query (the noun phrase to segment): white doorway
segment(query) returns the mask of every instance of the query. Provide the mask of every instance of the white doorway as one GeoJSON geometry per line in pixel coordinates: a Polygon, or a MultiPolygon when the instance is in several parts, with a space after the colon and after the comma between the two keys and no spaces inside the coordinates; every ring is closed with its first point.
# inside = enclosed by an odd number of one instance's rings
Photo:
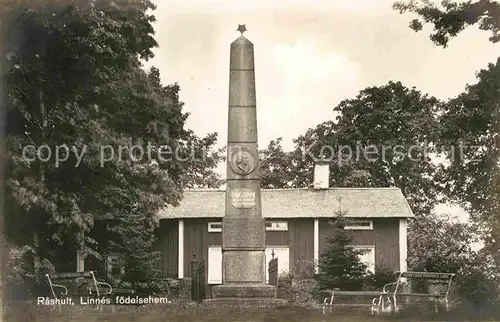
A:
{"type": "Polygon", "coordinates": [[[278,258],[278,275],[289,271],[289,247],[285,246],[268,246],[265,251],[266,261],[266,283],[269,283],[269,273],[268,271],[269,263],[273,257],[271,256],[274,250],[274,258],[278,258]]]}

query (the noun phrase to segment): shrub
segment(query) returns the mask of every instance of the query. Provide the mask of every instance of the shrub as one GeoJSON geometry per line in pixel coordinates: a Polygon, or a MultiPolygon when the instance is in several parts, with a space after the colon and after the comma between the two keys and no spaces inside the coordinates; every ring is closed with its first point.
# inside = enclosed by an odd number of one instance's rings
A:
{"type": "Polygon", "coordinates": [[[488,275],[487,270],[483,269],[479,266],[477,267],[466,267],[463,272],[457,276],[456,280],[457,294],[462,301],[475,307],[483,307],[500,304],[499,302],[500,290],[499,288],[500,282],[498,278],[494,276],[488,275]]]}
{"type": "Polygon", "coordinates": [[[55,269],[51,262],[47,259],[41,260],[38,275],[35,276],[33,262],[33,252],[31,247],[27,246],[22,246],[20,247],[14,247],[9,250],[9,257],[7,265],[7,273],[5,276],[5,281],[8,298],[18,300],[26,299],[34,296],[45,295],[48,290],[47,281],[45,275],[47,273],[53,273],[55,269]]]}
{"type": "MultiPolygon", "coordinates": [[[[455,282],[452,290],[458,301],[467,306],[484,307],[497,303],[499,295],[500,269],[494,259],[495,254],[484,250],[476,250],[471,246],[477,241],[480,231],[477,226],[458,222],[449,216],[439,216],[435,214],[420,216],[411,221],[409,236],[408,263],[412,270],[418,271],[441,272],[448,272],[456,274],[455,282]]],[[[411,285],[414,291],[427,287],[425,280],[411,285]]]]}
{"type": "Polygon", "coordinates": [[[314,278],[316,274],[315,271],[316,265],[314,261],[300,260],[298,261],[297,261],[293,269],[294,274],[296,278],[301,280],[314,278]]]}
{"type": "Polygon", "coordinates": [[[386,284],[391,283],[396,281],[395,272],[387,269],[381,269],[383,270],[378,270],[374,273],[369,273],[364,276],[364,289],[369,290],[381,290],[386,284]]]}
{"type": "Polygon", "coordinates": [[[297,279],[297,278],[296,274],[292,271],[287,271],[280,274],[279,273],[278,280],[278,284],[281,285],[287,285],[287,286],[291,285],[293,281],[297,279]]]}

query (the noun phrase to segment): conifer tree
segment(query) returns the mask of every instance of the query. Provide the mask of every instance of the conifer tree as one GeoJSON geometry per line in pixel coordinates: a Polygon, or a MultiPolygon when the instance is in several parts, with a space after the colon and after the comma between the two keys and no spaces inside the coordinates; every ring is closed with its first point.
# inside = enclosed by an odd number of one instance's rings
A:
{"type": "Polygon", "coordinates": [[[322,253],[319,262],[319,272],[316,276],[316,294],[318,295],[329,289],[338,288],[342,290],[360,290],[363,286],[363,277],[365,276],[367,267],[359,258],[360,252],[354,249],[351,243],[352,239],[347,234],[344,228],[347,222],[344,211],[338,211],[335,218],[331,224],[335,227],[333,236],[328,238],[328,244],[326,248],[322,253]]]}
{"type": "Polygon", "coordinates": [[[155,231],[158,223],[154,214],[147,214],[137,203],[131,202],[136,198],[127,199],[129,194],[134,192],[124,189],[123,194],[124,203],[128,203],[129,210],[116,217],[110,229],[109,244],[109,255],[116,256],[117,260],[117,264],[121,272],[112,276],[121,287],[130,288],[139,291],[155,291],[154,280],[158,278],[160,273],[157,266],[160,254],[155,247],[156,236],[155,231]]]}

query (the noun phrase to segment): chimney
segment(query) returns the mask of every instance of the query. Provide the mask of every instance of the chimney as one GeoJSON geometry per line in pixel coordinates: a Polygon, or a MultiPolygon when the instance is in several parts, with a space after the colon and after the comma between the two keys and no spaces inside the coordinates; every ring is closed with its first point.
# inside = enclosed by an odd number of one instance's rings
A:
{"type": "Polygon", "coordinates": [[[328,189],[329,187],[329,163],[330,162],[321,160],[319,161],[315,161],[314,170],[314,179],[313,185],[314,189],[328,189]]]}

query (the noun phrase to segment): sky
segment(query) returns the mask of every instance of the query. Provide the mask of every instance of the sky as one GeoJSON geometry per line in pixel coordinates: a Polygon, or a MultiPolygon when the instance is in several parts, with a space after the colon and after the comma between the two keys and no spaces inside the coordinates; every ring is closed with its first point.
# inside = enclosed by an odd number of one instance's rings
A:
{"type": "MultiPolygon", "coordinates": [[[[467,85],[475,82],[475,73],[497,59],[500,52],[500,45],[488,42],[489,33],[473,28],[466,29],[444,49],[436,46],[429,40],[430,26],[417,34],[407,26],[414,15],[409,14],[401,15],[392,8],[392,0],[330,0],[326,1],[242,0],[219,1],[201,0],[156,0],[155,38],[160,46],[154,50],[155,58],[145,63],[145,67],[154,66],[159,68],[164,85],[179,82],[181,90],[180,98],[185,104],[185,111],[191,114],[186,125],[200,136],[213,132],[219,132],[219,146],[225,145],[227,138],[227,122],[230,43],[241,35],[236,30],[239,24],[246,24],[247,30],[245,36],[254,43],[259,147],[263,148],[272,140],[282,136],[285,150],[293,148],[292,140],[317,124],[334,118],[333,108],[342,100],[355,97],[359,91],[369,86],[385,85],[389,81],[401,81],[406,87],[413,87],[441,99],[448,99],[460,93],[467,85]]],[[[438,211],[450,212],[444,204],[438,211]]],[[[221,166],[219,172],[225,177],[225,167],[221,166]]]]}

